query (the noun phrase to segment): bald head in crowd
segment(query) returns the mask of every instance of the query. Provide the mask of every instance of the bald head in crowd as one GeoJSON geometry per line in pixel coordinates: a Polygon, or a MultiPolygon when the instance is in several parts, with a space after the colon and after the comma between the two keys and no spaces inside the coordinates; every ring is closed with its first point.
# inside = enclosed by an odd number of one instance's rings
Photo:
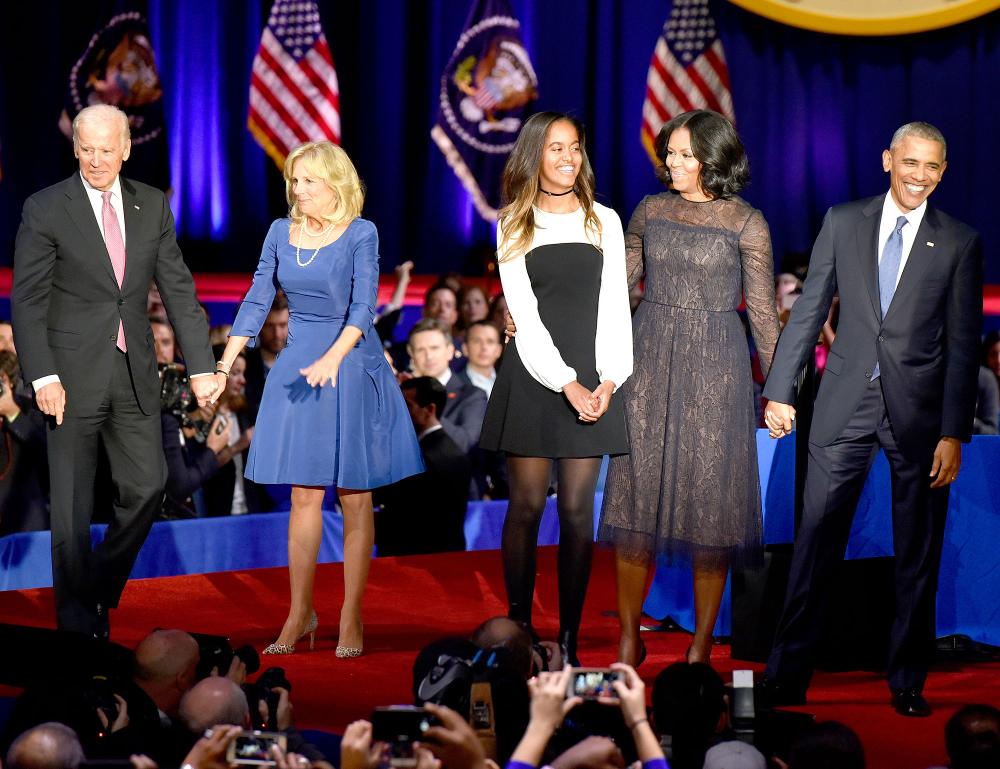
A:
{"type": "Polygon", "coordinates": [[[75,769],[86,759],[75,731],[60,723],[48,722],[34,727],[21,734],[11,745],[6,758],[6,769],[75,769]]]}
{"type": "Polygon", "coordinates": [[[179,708],[180,718],[189,732],[200,735],[207,729],[220,724],[234,725],[249,728],[251,724],[248,704],[242,689],[230,679],[222,676],[212,676],[201,681],[182,697],[179,708]]]}
{"type": "Polygon", "coordinates": [[[200,657],[198,645],[191,635],[179,629],[155,630],[141,641],[135,651],[135,683],[145,691],[161,711],[172,717],[176,715],[181,698],[196,683],[196,670],[200,657]]]}

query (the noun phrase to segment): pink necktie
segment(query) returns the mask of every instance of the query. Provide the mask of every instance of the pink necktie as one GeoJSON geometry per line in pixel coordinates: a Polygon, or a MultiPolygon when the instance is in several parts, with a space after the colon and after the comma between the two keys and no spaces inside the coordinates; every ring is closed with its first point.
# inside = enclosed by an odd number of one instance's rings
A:
{"type": "MultiPolygon", "coordinates": [[[[119,288],[122,287],[125,272],[126,252],[117,216],[111,202],[111,191],[103,191],[102,196],[103,200],[102,215],[104,234],[107,248],[119,288]]],[[[120,319],[117,340],[117,347],[123,352],[127,352],[127,347],[122,323],[120,319]]]]}

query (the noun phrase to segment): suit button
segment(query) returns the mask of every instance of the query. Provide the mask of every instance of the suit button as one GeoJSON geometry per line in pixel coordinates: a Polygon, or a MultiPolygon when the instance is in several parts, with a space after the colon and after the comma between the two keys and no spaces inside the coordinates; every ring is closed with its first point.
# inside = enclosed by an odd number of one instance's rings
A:
{"type": "Polygon", "coordinates": [[[877,339],[877,341],[881,343],[885,341],[884,337],[883,335],[879,335],[877,339]]]}
{"type": "Polygon", "coordinates": [[[111,336],[109,336],[109,341],[114,342],[118,341],[117,340],[117,337],[113,335],[111,336]]]}
{"type": "Polygon", "coordinates": [[[866,378],[869,379],[871,378],[871,372],[870,370],[866,370],[864,373],[866,378]]]}
{"type": "Polygon", "coordinates": [[[119,299],[118,302],[118,306],[122,306],[124,304],[124,300],[123,299],[119,299]]]}

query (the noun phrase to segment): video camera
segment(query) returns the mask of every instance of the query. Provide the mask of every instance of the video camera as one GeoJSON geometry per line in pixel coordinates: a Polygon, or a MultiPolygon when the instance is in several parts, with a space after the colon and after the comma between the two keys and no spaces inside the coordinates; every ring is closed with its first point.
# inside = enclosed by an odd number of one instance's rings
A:
{"type": "Polygon", "coordinates": [[[161,387],[160,398],[161,411],[175,416],[181,423],[183,427],[195,429],[194,439],[204,443],[208,434],[211,422],[192,416],[199,411],[199,405],[190,385],[190,380],[183,365],[173,364],[161,365],[160,370],[161,387]]]}

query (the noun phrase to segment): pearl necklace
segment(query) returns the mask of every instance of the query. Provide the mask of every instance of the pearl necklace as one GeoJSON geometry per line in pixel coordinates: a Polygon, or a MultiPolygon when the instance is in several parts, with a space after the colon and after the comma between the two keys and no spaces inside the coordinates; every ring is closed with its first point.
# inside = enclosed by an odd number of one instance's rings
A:
{"type": "MultiPolygon", "coordinates": [[[[296,261],[299,266],[304,268],[313,262],[323,245],[316,248],[312,256],[303,262],[300,256],[303,232],[307,229],[307,220],[304,220],[300,227],[296,247],[296,261]]],[[[332,230],[335,224],[332,221],[325,229],[315,235],[310,233],[311,238],[317,237],[321,239],[326,237],[332,230]]]]}

